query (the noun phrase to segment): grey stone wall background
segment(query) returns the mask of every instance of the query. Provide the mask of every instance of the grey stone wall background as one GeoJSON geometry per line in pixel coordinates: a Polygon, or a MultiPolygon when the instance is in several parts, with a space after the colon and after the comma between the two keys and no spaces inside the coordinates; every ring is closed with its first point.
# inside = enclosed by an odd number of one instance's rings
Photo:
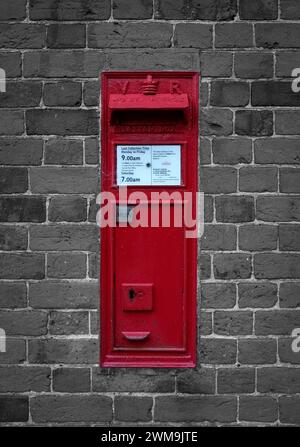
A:
{"type": "Polygon", "coordinates": [[[300,354],[291,350],[291,331],[300,325],[300,174],[299,163],[300,95],[291,90],[291,71],[300,65],[300,4],[297,0],[42,0],[0,0],[0,66],[7,74],[6,93],[0,93],[0,325],[8,334],[7,353],[0,353],[0,419],[2,425],[89,424],[118,425],[125,424],[258,425],[300,425],[300,354]],[[201,98],[200,147],[202,188],[206,194],[206,228],[201,244],[200,272],[201,288],[198,368],[193,370],[147,369],[102,369],[98,368],[98,231],[95,225],[95,195],[98,190],[99,72],[109,69],[201,70],[201,98]]]}

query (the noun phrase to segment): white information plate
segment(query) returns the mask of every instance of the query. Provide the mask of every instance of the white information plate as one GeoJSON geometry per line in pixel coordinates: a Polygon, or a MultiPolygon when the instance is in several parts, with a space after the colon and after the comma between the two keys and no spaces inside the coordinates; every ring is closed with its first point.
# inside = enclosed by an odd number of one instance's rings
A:
{"type": "Polygon", "coordinates": [[[120,186],[137,185],[154,186],[166,185],[173,186],[181,184],[181,149],[180,145],[117,145],[117,184],[120,186]]]}

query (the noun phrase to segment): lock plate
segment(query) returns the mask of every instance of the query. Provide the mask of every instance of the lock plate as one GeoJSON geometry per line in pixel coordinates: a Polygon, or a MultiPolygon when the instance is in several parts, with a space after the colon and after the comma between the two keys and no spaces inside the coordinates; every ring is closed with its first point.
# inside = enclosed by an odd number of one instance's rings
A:
{"type": "Polygon", "coordinates": [[[153,308],[153,284],[149,283],[144,284],[144,283],[126,284],[122,283],[122,302],[124,311],[151,311],[153,308]]]}

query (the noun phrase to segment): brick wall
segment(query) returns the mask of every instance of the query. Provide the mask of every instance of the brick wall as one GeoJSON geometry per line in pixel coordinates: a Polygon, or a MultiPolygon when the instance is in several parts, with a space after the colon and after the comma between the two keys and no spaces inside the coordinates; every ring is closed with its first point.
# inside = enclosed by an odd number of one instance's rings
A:
{"type": "Polygon", "coordinates": [[[64,0],[0,0],[0,65],[7,73],[7,93],[0,93],[0,306],[0,326],[8,334],[7,353],[0,353],[0,419],[2,424],[157,424],[176,423],[234,425],[300,424],[300,354],[291,350],[291,331],[300,325],[300,175],[299,163],[300,95],[291,91],[291,70],[300,66],[300,6],[299,0],[64,0]],[[201,112],[200,129],[201,183],[206,195],[206,228],[201,243],[199,274],[201,285],[201,309],[199,320],[198,368],[193,370],[147,369],[102,369],[98,368],[98,269],[97,265],[98,231],[95,225],[95,194],[98,190],[98,170],[99,72],[109,69],[201,70],[201,112]]]}

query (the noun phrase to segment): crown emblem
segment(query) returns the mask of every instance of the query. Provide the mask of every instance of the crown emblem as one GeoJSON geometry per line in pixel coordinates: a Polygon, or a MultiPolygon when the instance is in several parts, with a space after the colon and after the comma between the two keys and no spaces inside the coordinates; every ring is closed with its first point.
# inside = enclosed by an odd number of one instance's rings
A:
{"type": "Polygon", "coordinates": [[[157,92],[158,85],[158,81],[154,81],[152,77],[152,75],[147,75],[146,80],[142,83],[141,88],[141,92],[145,95],[155,95],[157,92]]]}

